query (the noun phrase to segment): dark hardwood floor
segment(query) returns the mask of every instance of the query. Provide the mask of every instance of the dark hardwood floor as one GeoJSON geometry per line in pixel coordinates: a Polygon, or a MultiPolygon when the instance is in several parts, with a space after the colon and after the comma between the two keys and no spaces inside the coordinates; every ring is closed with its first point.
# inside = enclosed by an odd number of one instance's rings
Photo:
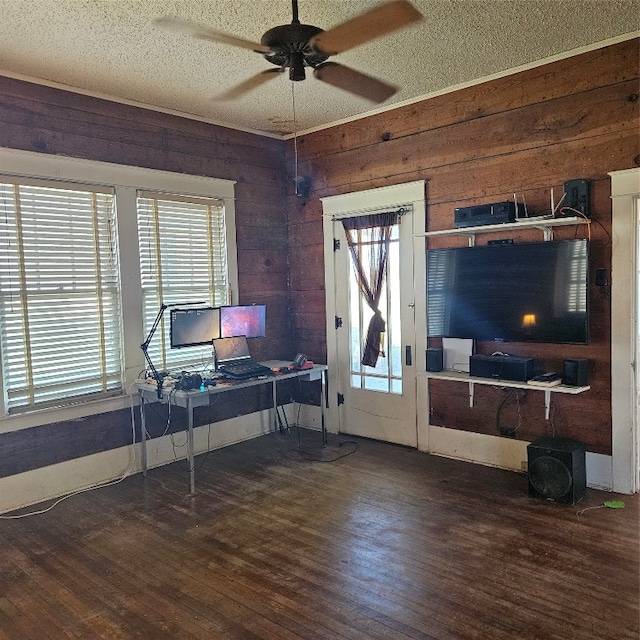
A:
{"type": "MultiPolygon", "coordinates": [[[[196,497],[188,497],[188,478],[183,462],[152,470],[145,481],[139,474],[113,486],[75,496],[45,514],[17,520],[0,520],[0,640],[91,638],[292,640],[453,639],[636,640],[639,636],[639,496],[622,496],[627,508],[582,510],[619,496],[591,490],[577,507],[529,499],[524,475],[434,457],[400,447],[359,439],[356,453],[333,462],[309,461],[299,454],[295,429],[290,436],[272,435],[197,457],[196,497]]],[[[330,453],[352,451],[352,438],[330,436],[330,453]]],[[[302,433],[304,447],[318,449],[320,434],[302,433]]]]}

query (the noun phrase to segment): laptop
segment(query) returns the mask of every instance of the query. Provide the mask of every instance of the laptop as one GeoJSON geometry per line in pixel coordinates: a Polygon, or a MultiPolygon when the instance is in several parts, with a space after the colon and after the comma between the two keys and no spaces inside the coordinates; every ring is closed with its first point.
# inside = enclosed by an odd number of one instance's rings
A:
{"type": "Polygon", "coordinates": [[[250,355],[248,344],[246,336],[236,336],[236,337],[213,339],[213,347],[216,367],[216,371],[224,377],[232,379],[243,379],[261,376],[272,375],[273,373],[271,369],[253,360],[250,355]]]}

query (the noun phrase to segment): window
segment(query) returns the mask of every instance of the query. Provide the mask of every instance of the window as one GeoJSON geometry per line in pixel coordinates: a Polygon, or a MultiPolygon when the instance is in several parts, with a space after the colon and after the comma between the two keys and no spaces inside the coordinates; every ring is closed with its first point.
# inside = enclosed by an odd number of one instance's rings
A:
{"type": "Polygon", "coordinates": [[[65,183],[0,178],[0,342],[5,412],[12,413],[121,392],[122,388],[121,317],[116,225],[113,189],[65,183]]]}
{"type": "MultiPolygon", "coordinates": [[[[199,198],[144,192],[139,192],[137,200],[138,224],[144,331],[148,333],[162,305],[175,305],[198,302],[213,306],[227,305],[231,299],[228,272],[224,202],[213,198],[199,198]]],[[[157,332],[149,346],[149,355],[157,368],[192,363],[211,356],[211,349],[205,351],[201,346],[170,350],[169,345],[169,313],[164,316],[157,332]]]]}
{"type": "MultiPolygon", "coordinates": [[[[132,385],[147,366],[141,346],[161,305],[201,300],[216,305],[228,303],[237,296],[237,271],[234,181],[10,149],[0,148],[0,430],[9,422],[12,428],[27,428],[56,421],[129,408],[132,385]]],[[[186,366],[199,364],[204,354],[194,348],[170,350],[167,335],[158,330],[148,350],[157,349],[153,361],[160,366],[165,347],[170,358],[183,358],[186,366]]]]}

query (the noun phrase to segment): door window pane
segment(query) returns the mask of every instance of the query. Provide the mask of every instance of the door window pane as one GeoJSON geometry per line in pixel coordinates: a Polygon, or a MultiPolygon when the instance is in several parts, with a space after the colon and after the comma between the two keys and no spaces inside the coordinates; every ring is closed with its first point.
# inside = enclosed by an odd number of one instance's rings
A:
{"type": "MultiPolygon", "coordinates": [[[[393,226],[387,261],[385,280],[383,284],[379,307],[387,328],[382,337],[381,345],[383,352],[378,359],[375,367],[363,366],[361,360],[369,322],[373,314],[359,290],[355,271],[351,268],[349,281],[350,345],[350,355],[352,387],[387,393],[402,394],[402,373],[400,324],[399,249],[399,225],[393,226]]],[[[364,246],[372,244],[372,229],[358,229],[357,234],[357,244],[364,246]]],[[[359,253],[366,259],[368,251],[363,250],[359,253]]],[[[365,265],[365,270],[372,267],[365,265]]]]}

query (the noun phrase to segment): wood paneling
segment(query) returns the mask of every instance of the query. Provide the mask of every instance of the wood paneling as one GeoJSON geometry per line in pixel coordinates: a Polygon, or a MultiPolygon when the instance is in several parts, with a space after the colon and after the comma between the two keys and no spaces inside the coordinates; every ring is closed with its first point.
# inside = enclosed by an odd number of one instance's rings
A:
{"type": "Polygon", "coordinates": [[[591,90],[638,79],[638,44],[636,39],[615,45],[509,76],[498,80],[477,85],[379,114],[366,119],[366,127],[360,120],[298,138],[298,144],[302,159],[328,156],[343,151],[375,145],[396,138],[409,138],[424,131],[535,105],[572,95],[586,94],[591,90]]]}
{"type": "MultiPolygon", "coordinates": [[[[95,415],[87,419],[71,420],[0,434],[0,478],[104,451],[126,446],[133,441],[133,434],[130,411],[126,408],[118,411],[95,415]]],[[[139,419],[136,411],[136,438],[139,439],[139,419]]]]}
{"type": "Polygon", "coordinates": [[[288,437],[273,434],[197,457],[197,495],[189,497],[184,463],[150,470],[147,478],[130,477],[118,485],[75,496],[42,515],[0,523],[0,637],[4,640],[59,640],[71,638],[141,638],[157,640],[500,640],[636,640],[639,632],[638,522],[640,497],[624,495],[625,509],[596,508],[616,496],[591,489],[576,507],[529,499],[525,475],[434,457],[404,448],[362,439],[330,440],[331,455],[355,452],[333,463],[312,462],[320,446],[319,435],[302,429],[299,442],[295,428],[288,437]]]}
{"type": "MultiPolygon", "coordinates": [[[[543,395],[530,393],[522,401],[518,437],[525,439],[552,432],[584,441],[590,451],[611,454],[610,287],[595,287],[595,269],[611,269],[611,208],[608,172],[638,166],[640,160],[639,39],[618,44],[298,138],[300,173],[312,179],[313,193],[306,199],[290,199],[292,211],[289,222],[292,310],[297,351],[323,348],[319,335],[325,323],[321,313],[307,314],[306,302],[314,293],[324,295],[322,251],[321,197],[423,179],[427,181],[427,230],[452,229],[454,207],[512,199],[514,191],[525,198],[532,214],[549,213],[551,188],[559,200],[566,179],[588,178],[592,185],[590,264],[590,345],[509,344],[500,348],[516,355],[534,356],[543,369],[561,371],[564,358],[588,358],[591,391],[578,397],[554,396],[553,420],[546,422],[539,406],[543,395]]],[[[496,415],[501,399],[487,390],[476,390],[476,407],[470,410],[465,386],[441,383],[432,385],[431,408],[432,424],[485,433],[496,433],[496,415]]],[[[461,246],[467,242],[461,238],[430,239],[430,247],[461,246]]],[[[506,233],[517,242],[542,240],[540,232],[506,233]]],[[[558,239],[584,236],[585,230],[564,229],[555,232],[558,239]]],[[[495,345],[479,343],[480,353],[493,353],[495,345]]],[[[478,235],[477,244],[486,243],[487,237],[478,235]]]]}

